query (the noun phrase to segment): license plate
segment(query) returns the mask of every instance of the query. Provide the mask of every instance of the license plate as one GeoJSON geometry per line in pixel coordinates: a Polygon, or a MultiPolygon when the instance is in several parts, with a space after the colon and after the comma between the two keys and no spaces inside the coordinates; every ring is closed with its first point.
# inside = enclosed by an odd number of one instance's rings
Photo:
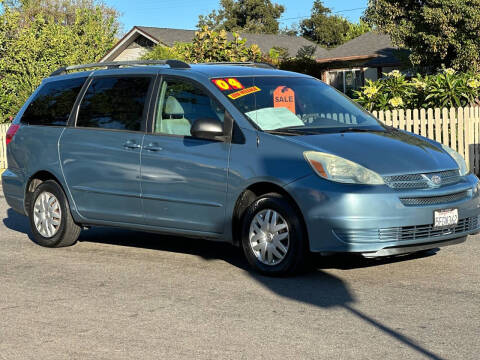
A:
{"type": "Polygon", "coordinates": [[[458,224],[458,209],[449,209],[447,210],[442,210],[434,211],[434,226],[435,228],[446,227],[452,226],[458,224]]]}

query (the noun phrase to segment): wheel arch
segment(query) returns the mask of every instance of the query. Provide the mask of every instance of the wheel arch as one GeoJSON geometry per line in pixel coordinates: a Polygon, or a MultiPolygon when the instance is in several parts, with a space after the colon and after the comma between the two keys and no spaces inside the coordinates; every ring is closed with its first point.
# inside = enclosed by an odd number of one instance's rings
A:
{"type": "Polygon", "coordinates": [[[28,214],[28,210],[30,207],[31,197],[38,186],[42,183],[48,180],[52,180],[56,181],[65,193],[65,190],[61,181],[59,181],[58,177],[51,172],[46,170],[40,170],[35,173],[30,177],[26,183],[25,190],[25,195],[24,208],[26,213],[28,214]]]}
{"type": "Polygon", "coordinates": [[[240,194],[236,200],[232,218],[232,225],[231,227],[233,244],[237,246],[240,245],[240,232],[241,220],[246,209],[258,198],[263,195],[270,193],[277,193],[285,197],[295,209],[298,215],[304,231],[307,243],[309,245],[307,229],[303,213],[295,200],[289,192],[279,185],[268,181],[262,181],[251,184],[245,189],[240,194]]]}

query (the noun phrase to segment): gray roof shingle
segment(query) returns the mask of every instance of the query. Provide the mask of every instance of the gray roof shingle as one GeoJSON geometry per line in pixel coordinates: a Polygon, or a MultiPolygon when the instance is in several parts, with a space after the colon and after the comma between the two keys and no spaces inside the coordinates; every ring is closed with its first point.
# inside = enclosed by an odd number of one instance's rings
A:
{"type": "MultiPolygon", "coordinates": [[[[241,37],[247,39],[246,45],[257,44],[264,53],[267,53],[273,47],[282,47],[287,49],[290,56],[295,56],[300,48],[304,46],[317,46],[315,57],[326,57],[329,51],[302,37],[284,35],[268,34],[238,33],[241,37]]],[[[172,46],[176,42],[190,42],[194,38],[195,30],[189,30],[166,28],[135,26],[140,30],[146,33],[167,46],[172,46]]],[[[233,35],[229,32],[227,37],[231,40],[233,39],[233,35]]]]}
{"type": "Polygon", "coordinates": [[[318,60],[339,59],[353,57],[359,57],[363,56],[373,58],[365,65],[375,66],[385,64],[396,64],[400,63],[400,59],[396,55],[399,49],[393,45],[389,35],[381,33],[375,31],[371,31],[353,39],[342,45],[330,50],[325,56],[319,57],[318,60]]]}
{"type": "MultiPolygon", "coordinates": [[[[399,59],[399,49],[393,46],[389,36],[380,32],[371,31],[360,36],[334,49],[328,50],[302,37],[285,35],[269,34],[240,33],[241,38],[247,39],[247,45],[257,44],[263,53],[268,53],[271,48],[276,47],[282,47],[287,49],[290,56],[296,56],[298,50],[305,46],[316,46],[316,51],[314,55],[317,60],[322,63],[338,63],[340,60],[344,65],[348,62],[352,60],[356,62],[361,61],[364,66],[393,66],[401,64],[401,59],[399,59]]],[[[172,46],[177,42],[190,42],[194,38],[196,30],[190,30],[140,26],[135,26],[128,34],[136,29],[144,33],[151,38],[167,46],[172,46]]],[[[115,54],[123,51],[128,44],[122,44],[122,39],[102,60],[104,61],[115,58],[115,54]]],[[[400,50],[404,53],[400,56],[408,55],[408,50],[400,50]]],[[[227,36],[231,40],[233,40],[233,35],[229,32],[227,36]]]]}

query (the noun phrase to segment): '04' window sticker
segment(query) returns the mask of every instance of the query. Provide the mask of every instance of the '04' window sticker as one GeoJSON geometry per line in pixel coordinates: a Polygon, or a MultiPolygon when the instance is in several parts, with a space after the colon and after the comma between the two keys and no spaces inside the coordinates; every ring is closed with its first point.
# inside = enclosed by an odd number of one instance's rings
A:
{"type": "Polygon", "coordinates": [[[237,78],[218,78],[216,79],[212,79],[212,81],[217,87],[219,89],[222,91],[235,90],[239,90],[244,89],[244,87],[237,78]]]}

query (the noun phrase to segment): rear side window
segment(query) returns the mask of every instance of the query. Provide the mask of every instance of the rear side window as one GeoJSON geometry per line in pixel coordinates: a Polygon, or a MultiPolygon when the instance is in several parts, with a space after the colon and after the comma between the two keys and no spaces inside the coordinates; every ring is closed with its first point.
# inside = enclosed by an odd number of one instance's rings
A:
{"type": "Polygon", "coordinates": [[[151,81],[151,77],[105,77],[93,79],[85,95],[81,104],[77,121],[77,126],[120,130],[141,131],[144,115],[145,105],[151,81]]]}
{"type": "Polygon", "coordinates": [[[86,79],[83,77],[64,80],[55,81],[44,84],[41,88],[27,108],[21,120],[22,123],[33,125],[65,126],[68,120],[71,111],[77,96],[86,79]]]}

